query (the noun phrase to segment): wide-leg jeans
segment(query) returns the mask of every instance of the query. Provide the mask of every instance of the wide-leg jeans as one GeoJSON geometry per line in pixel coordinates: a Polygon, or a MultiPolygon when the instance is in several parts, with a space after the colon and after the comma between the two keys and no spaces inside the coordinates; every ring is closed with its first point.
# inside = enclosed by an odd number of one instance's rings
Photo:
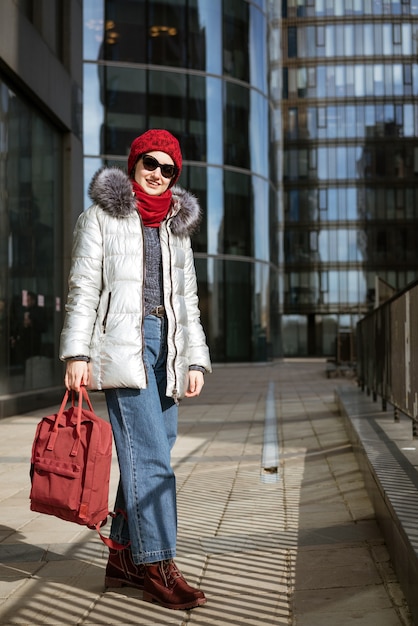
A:
{"type": "Polygon", "coordinates": [[[112,519],[111,538],[125,545],[130,541],[133,560],[137,564],[155,562],[175,557],[177,528],[176,489],[175,476],[171,465],[170,454],[177,435],[178,408],[173,399],[166,397],[167,325],[166,318],[149,315],[144,319],[144,335],[145,339],[144,360],[148,378],[147,389],[107,389],[105,394],[116,447],[120,471],[120,478],[114,510],[126,510],[127,522],[121,514],[112,519]]]}

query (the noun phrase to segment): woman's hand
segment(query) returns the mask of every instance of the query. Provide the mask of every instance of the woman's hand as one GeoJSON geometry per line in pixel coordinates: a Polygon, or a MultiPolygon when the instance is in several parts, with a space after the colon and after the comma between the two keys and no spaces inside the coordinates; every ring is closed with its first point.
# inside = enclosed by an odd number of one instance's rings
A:
{"type": "Polygon", "coordinates": [[[88,363],[85,361],[68,361],[66,364],[66,370],[64,382],[67,389],[79,392],[82,385],[87,386],[89,385],[89,372],[88,363]]]}
{"type": "Polygon", "coordinates": [[[204,374],[197,370],[189,370],[189,381],[188,388],[185,394],[185,397],[194,397],[199,396],[204,384],[204,374]]]}

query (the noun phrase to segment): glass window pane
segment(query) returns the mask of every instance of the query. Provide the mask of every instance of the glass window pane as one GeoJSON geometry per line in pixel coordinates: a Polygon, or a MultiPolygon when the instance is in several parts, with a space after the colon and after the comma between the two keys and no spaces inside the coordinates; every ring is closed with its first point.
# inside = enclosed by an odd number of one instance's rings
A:
{"type": "Polygon", "coordinates": [[[355,91],[355,95],[359,97],[363,96],[365,95],[364,78],[364,66],[357,66],[357,64],[354,68],[355,79],[354,81],[355,91]]]}
{"type": "Polygon", "coordinates": [[[385,95],[388,96],[393,95],[393,78],[392,65],[385,65],[384,68],[384,73],[385,79],[384,77],[385,87],[385,95]]]}
{"type": "Polygon", "coordinates": [[[218,254],[224,252],[223,245],[224,243],[221,236],[224,221],[223,170],[219,168],[214,168],[208,167],[206,172],[207,176],[207,247],[205,251],[209,254],[218,254]]]}
{"type": "Polygon", "coordinates": [[[267,39],[266,26],[266,19],[259,9],[251,5],[250,10],[250,47],[251,51],[250,60],[250,80],[252,85],[265,93],[267,92],[267,60],[266,53],[267,51],[265,43],[267,39]]]}
{"type": "Polygon", "coordinates": [[[337,97],[344,97],[346,94],[346,66],[340,65],[335,67],[335,91],[337,97]]]}
{"type": "Polygon", "coordinates": [[[336,32],[335,30],[335,26],[331,25],[325,27],[325,53],[327,57],[334,57],[336,53],[335,44],[335,36],[336,32]]]}
{"type": "Polygon", "coordinates": [[[373,24],[363,24],[364,40],[364,54],[367,56],[371,56],[373,53],[373,44],[374,40],[373,33],[373,24]]]}
{"type": "Polygon", "coordinates": [[[369,65],[365,65],[367,66],[364,66],[365,77],[365,81],[366,95],[369,96],[373,96],[374,85],[373,78],[373,66],[369,65]]]}
{"type": "Polygon", "coordinates": [[[104,18],[104,7],[102,2],[98,2],[95,0],[84,0],[83,5],[83,57],[86,59],[95,60],[103,58],[104,18]]]}
{"type": "Polygon", "coordinates": [[[347,220],[354,220],[358,219],[357,202],[358,204],[357,193],[357,189],[352,187],[346,189],[347,213],[347,220]]]}
{"type": "Polygon", "coordinates": [[[334,0],[335,4],[335,16],[344,16],[344,0],[334,0]]]}
{"type": "Polygon", "coordinates": [[[301,58],[306,58],[307,54],[307,38],[306,36],[307,32],[305,27],[301,26],[297,29],[297,44],[298,56],[301,58]]]}
{"type": "MultiPolygon", "coordinates": [[[[207,100],[204,105],[204,110],[206,110],[207,122],[206,130],[207,150],[207,161],[212,164],[221,164],[223,156],[223,126],[219,122],[222,117],[223,106],[222,99],[222,82],[220,79],[207,76],[206,80],[207,100]],[[210,102],[210,106],[207,106],[207,102],[210,102]]],[[[203,161],[203,154],[201,158],[203,161]]]]}
{"type": "Polygon", "coordinates": [[[321,180],[326,180],[328,177],[328,172],[327,149],[319,146],[317,151],[318,157],[318,178],[321,180]]]}
{"type": "Polygon", "coordinates": [[[385,55],[389,55],[389,56],[393,54],[393,49],[392,24],[383,24],[383,54],[385,55]]]}
{"type": "MultiPolygon", "coordinates": [[[[222,23],[221,0],[213,0],[209,3],[205,0],[199,0],[198,4],[200,37],[204,40],[205,46],[205,66],[207,72],[220,75],[222,74],[222,42],[221,38],[222,32],[222,23]]],[[[194,37],[198,36],[195,32],[194,37]]]]}
{"type": "Polygon", "coordinates": [[[224,18],[223,31],[224,67],[224,74],[249,82],[249,69],[250,65],[249,54],[249,4],[245,2],[238,3],[233,0],[224,0],[223,5],[223,20],[224,18]]]}
{"type": "Polygon", "coordinates": [[[307,26],[306,28],[305,26],[307,44],[308,48],[307,49],[307,57],[309,58],[310,57],[315,58],[317,55],[317,47],[315,35],[315,26],[307,26]]]}
{"type": "Polygon", "coordinates": [[[228,82],[224,86],[226,93],[224,137],[225,135],[225,163],[238,167],[248,168],[250,163],[248,127],[248,121],[250,117],[249,90],[243,86],[228,82]]]}
{"type": "Polygon", "coordinates": [[[403,114],[404,118],[403,131],[404,136],[411,137],[415,135],[414,128],[414,105],[410,104],[405,104],[403,108],[403,114]]]}
{"type": "Polygon", "coordinates": [[[357,55],[359,56],[363,55],[363,25],[361,24],[356,24],[354,28],[355,28],[355,50],[357,55]]]}
{"type": "Polygon", "coordinates": [[[345,108],[346,124],[344,128],[345,132],[345,136],[348,137],[353,138],[357,136],[356,127],[356,106],[349,105],[345,108]]]}
{"type": "Polygon", "coordinates": [[[405,23],[402,26],[402,54],[407,55],[413,55],[413,50],[412,46],[413,40],[412,35],[411,24],[405,23]]]}
{"type": "MultiPolygon", "coordinates": [[[[132,69],[101,65],[96,68],[99,75],[101,99],[106,110],[106,125],[101,134],[100,154],[127,154],[132,140],[138,133],[138,128],[146,128],[146,108],[145,104],[146,82],[146,74],[144,70],[132,69]]],[[[88,124],[89,120],[84,121],[88,124]]]]}
{"type": "Polygon", "coordinates": [[[334,97],[335,95],[335,66],[331,65],[326,67],[326,81],[327,97],[334,97]]]}
{"type": "Polygon", "coordinates": [[[288,27],[287,31],[288,41],[288,58],[294,58],[298,56],[297,47],[297,31],[296,27],[292,26],[288,27]]]}
{"type": "Polygon", "coordinates": [[[373,55],[378,56],[382,55],[383,51],[383,39],[382,24],[375,24],[374,27],[374,50],[373,55]]]}
{"type": "Polygon", "coordinates": [[[223,233],[224,239],[224,249],[226,254],[253,256],[254,247],[252,240],[252,208],[249,199],[251,196],[251,180],[250,176],[235,172],[225,171],[224,204],[225,220],[223,233]]]}
{"type": "Polygon", "coordinates": [[[347,24],[343,26],[344,30],[344,52],[345,56],[350,57],[354,56],[354,29],[353,24],[347,24]]]}
{"type": "Polygon", "coordinates": [[[308,135],[310,139],[315,139],[317,136],[317,120],[316,109],[312,107],[311,107],[307,109],[307,125],[308,135]]]}
{"type": "Polygon", "coordinates": [[[374,78],[374,95],[378,96],[385,95],[384,82],[384,76],[383,65],[379,64],[373,66],[374,78]]]}
{"type": "Polygon", "coordinates": [[[268,101],[262,94],[252,89],[250,93],[251,95],[251,107],[249,124],[250,130],[250,166],[253,171],[263,176],[268,175],[268,149],[269,145],[268,140],[268,101]]]}
{"type": "MultiPolygon", "coordinates": [[[[115,0],[106,0],[105,4],[104,29],[104,37],[100,57],[109,60],[130,61],[142,63],[147,62],[147,52],[148,30],[146,21],[145,0],[140,1],[140,6],[127,1],[115,2],[115,0]]],[[[150,48],[158,49],[164,39],[173,38],[167,33],[160,37],[153,37],[154,42],[150,42],[150,48]]],[[[159,20],[150,24],[170,24],[171,21],[159,20]]],[[[178,40],[180,35],[176,32],[174,36],[178,40]]]]}
{"type": "Polygon", "coordinates": [[[322,263],[330,262],[329,245],[329,231],[322,229],[319,231],[319,236],[318,240],[319,250],[320,259],[322,263]]]}
{"type": "Polygon", "coordinates": [[[254,243],[254,255],[256,259],[270,261],[269,240],[269,191],[268,182],[256,176],[252,176],[252,209],[253,221],[254,243]]]}
{"type": "Polygon", "coordinates": [[[99,155],[101,152],[101,137],[104,121],[103,90],[103,82],[101,78],[103,75],[103,69],[95,64],[84,63],[84,70],[83,125],[83,131],[84,153],[88,155],[99,155]]]}
{"type": "Polygon", "coordinates": [[[318,66],[317,69],[317,96],[318,98],[322,98],[327,96],[326,73],[326,67],[322,66],[318,66]]]}
{"type": "Polygon", "coordinates": [[[394,95],[403,95],[403,66],[400,64],[394,64],[393,67],[393,79],[394,91],[394,95]]]}
{"type": "Polygon", "coordinates": [[[345,69],[346,78],[345,81],[345,87],[346,95],[349,96],[353,96],[355,93],[355,86],[354,88],[355,81],[355,77],[354,70],[353,66],[346,66],[345,69]]]}

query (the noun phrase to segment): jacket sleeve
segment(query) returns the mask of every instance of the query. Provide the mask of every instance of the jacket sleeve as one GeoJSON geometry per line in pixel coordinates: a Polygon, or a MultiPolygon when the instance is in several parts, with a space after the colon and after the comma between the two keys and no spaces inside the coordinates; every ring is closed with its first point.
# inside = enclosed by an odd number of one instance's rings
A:
{"type": "Polygon", "coordinates": [[[60,343],[60,359],[65,360],[70,357],[78,355],[89,356],[91,339],[95,322],[102,289],[103,239],[96,211],[92,207],[78,218],[74,233],[71,266],[68,284],[69,290],[65,309],[66,313],[60,343]]]}
{"type": "Polygon", "coordinates": [[[201,322],[197,289],[197,281],[192,248],[189,246],[186,251],[184,274],[185,278],[185,298],[188,320],[189,354],[189,365],[196,365],[204,367],[207,372],[212,372],[210,357],[205,335],[201,322]]]}

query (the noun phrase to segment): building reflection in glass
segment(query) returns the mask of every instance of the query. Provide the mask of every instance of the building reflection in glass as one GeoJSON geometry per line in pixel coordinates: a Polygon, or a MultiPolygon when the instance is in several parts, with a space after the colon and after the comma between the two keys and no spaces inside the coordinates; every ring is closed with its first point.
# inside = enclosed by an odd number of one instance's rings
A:
{"type": "Polygon", "coordinates": [[[284,150],[285,250],[284,350],[286,354],[335,355],[335,333],[345,327],[354,328],[357,319],[375,305],[375,286],[377,278],[398,290],[417,277],[417,197],[418,153],[416,145],[418,129],[416,96],[418,92],[418,5],[417,1],[370,0],[334,1],[289,0],[283,3],[283,104],[284,150]]]}

